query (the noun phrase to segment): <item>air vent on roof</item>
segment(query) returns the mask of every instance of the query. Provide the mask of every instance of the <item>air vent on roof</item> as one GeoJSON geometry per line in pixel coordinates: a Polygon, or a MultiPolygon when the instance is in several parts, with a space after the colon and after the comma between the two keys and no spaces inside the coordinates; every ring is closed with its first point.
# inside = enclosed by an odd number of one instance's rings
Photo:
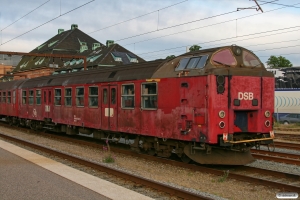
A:
{"type": "Polygon", "coordinates": [[[112,45],[113,43],[114,45],[114,41],[112,40],[107,40],[106,43],[107,48],[108,47],[112,45]]]}
{"type": "Polygon", "coordinates": [[[78,27],[78,25],[76,24],[72,24],[71,26],[71,30],[77,29],[78,27]]]}
{"type": "Polygon", "coordinates": [[[60,33],[64,32],[64,29],[58,29],[58,34],[62,34],[60,33]]]}

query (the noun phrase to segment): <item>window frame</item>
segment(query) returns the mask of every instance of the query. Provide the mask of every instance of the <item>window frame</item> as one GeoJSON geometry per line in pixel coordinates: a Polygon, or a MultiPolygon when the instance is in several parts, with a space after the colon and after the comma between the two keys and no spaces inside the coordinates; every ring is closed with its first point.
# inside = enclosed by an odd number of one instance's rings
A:
{"type": "Polygon", "coordinates": [[[7,99],[6,100],[8,104],[11,104],[12,103],[11,98],[11,91],[7,91],[7,99]]]}
{"type": "Polygon", "coordinates": [[[98,108],[99,106],[99,87],[97,86],[89,86],[88,89],[89,87],[88,92],[89,92],[88,95],[88,107],[91,108],[98,108]],[[97,95],[95,95],[91,94],[91,90],[90,89],[93,88],[97,88],[97,95]],[[91,106],[92,99],[96,99],[97,100],[97,104],[96,106],[92,105],[91,106]]]}
{"type": "Polygon", "coordinates": [[[27,105],[27,90],[22,90],[22,105],[27,105]],[[25,92],[25,97],[24,95],[25,92]],[[24,101],[25,99],[25,103],[24,101]]]}
{"type": "Polygon", "coordinates": [[[158,83],[156,82],[145,82],[141,83],[141,109],[146,110],[157,110],[158,108],[158,83]],[[147,85],[154,84],[156,85],[156,94],[144,94],[143,90],[143,88],[144,90],[143,85],[146,85],[149,84],[147,85]],[[144,102],[145,104],[144,99],[144,98],[149,97],[154,97],[152,96],[156,96],[156,107],[145,107],[144,102]]]}
{"type": "Polygon", "coordinates": [[[54,98],[54,106],[61,106],[62,104],[62,89],[60,88],[54,88],[54,96],[53,94],[54,98]],[[60,95],[58,95],[56,91],[60,91],[60,95]]]}
{"type": "Polygon", "coordinates": [[[70,87],[67,87],[69,88],[65,88],[64,93],[64,105],[67,107],[72,107],[72,89],[74,88],[70,87]],[[66,90],[70,90],[71,92],[70,96],[69,94],[68,96],[66,90]],[[71,105],[67,104],[68,103],[67,98],[70,98],[70,104],[71,105]]]}
{"type": "Polygon", "coordinates": [[[133,83],[125,83],[127,84],[122,84],[121,87],[121,108],[124,109],[134,109],[135,107],[135,84],[133,83]],[[124,90],[123,91],[123,87],[127,87],[125,86],[133,86],[133,94],[123,94],[124,90]],[[131,100],[129,99],[124,99],[124,102],[123,99],[124,98],[126,97],[133,97],[133,106],[125,106],[124,103],[125,105],[125,100],[131,100]]]}
{"type": "Polygon", "coordinates": [[[35,104],[37,105],[41,105],[42,92],[41,89],[36,89],[35,92],[35,104]],[[39,95],[38,93],[39,91],[39,95]]]}
{"type": "Polygon", "coordinates": [[[84,107],[85,102],[84,101],[85,87],[83,86],[78,86],[77,88],[76,86],[75,94],[76,104],[75,102],[76,106],[77,107],[84,107]],[[77,90],[79,89],[83,89],[83,95],[78,95],[77,92],[78,94],[77,90]],[[81,103],[79,106],[78,103],[82,102],[79,100],[77,101],[78,98],[83,98],[83,102],[81,106],[81,103]]]}
{"type": "Polygon", "coordinates": [[[29,89],[28,98],[28,103],[29,105],[33,105],[34,103],[34,91],[32,88],[30,91],[29,89]]]}
{"type": "Polygon", "coordinates": [[[3,91],[2,94],[2,100],[0,100],[4,103],[6,103],[6,91],[3,91]]]}
{"type": "Polygon", "coordinates": [[[209,55],[207,54],[202,54],[204,55],[199,55],[188,57],[182,57],[178,63],[175,69],[175,71],[183,71],[198,70],[202,69],[206,66],[205,65],[206,64],[209,57],[209,55]],[[199,58],[197,62],[193,65],[195,67],[191,68],[187,68],[193,59],[196,59],[199,58]],[[180,65],[182,60],[187,60],[187,61],[184,66],[185,67],[181,69],[178,69],[180,65]],[[204,63],[204,66],[203,66],[200,68],[197,67],[199,63],[202,63],[200,62],[204,59],[205,59],[204,63]]]}

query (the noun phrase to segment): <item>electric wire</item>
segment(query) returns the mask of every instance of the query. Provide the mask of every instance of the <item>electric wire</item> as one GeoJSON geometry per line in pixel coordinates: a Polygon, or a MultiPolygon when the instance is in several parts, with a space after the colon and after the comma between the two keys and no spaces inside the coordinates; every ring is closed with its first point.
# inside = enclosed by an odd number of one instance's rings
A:
{"type": "Polygon", "coordinates": [[[92,0],[84,4],[82,4],[82,5],[68,11],[54,18],[53,18],[50,20],[42,24],[39,24],[41,25],[34,27],[36,28],[30,29],[30,30],[23,33],[3,43],[1,43],[0,47],[1,46],[7,43],[13,41],[11,40],[15,40],[15,39],[20,37],[40,27],[48,23],[57,19],[58,18],[76,10],[96,0],[92,0]]]}
{"type": "MultiPolygon", "coordinates": [[[[214,18],[238,12],[241,10],[233,10],[235,11],[231,11],[229,12],[223,13],[216,15],[203,18],[187,22],[179,24],[174,25],[167,27],[156,30],[154,30],[143,33],[135,35],[129,37],[123,38],[116,40],[117,41],[121,41],[144,35],[145,35],[156,32],[172,28],[188,24],[201,21],[214,18]]],[[[253,6],[249,8],[255,7],[256,6],[253,6]]],[[[270,3],[268,2],[264,4],[270,3]]],[[[258,13],[261,14],[263,13],[258,13]]],[[[285,8],[284,6],[283,8],[285,8]]],[[[256,13],[255,15],[257,15],[256,13]]],[[[252,14],[251,16],[253,16],[252,14]]]]}
{"type": "MultiPolygon", "coordinates": [[[[157,39],[165,37],[169,37],[170,36],[179,34],[187,32],[192,31],[199,29],[205,28],[221,24],[231,22],[237,20],[246,18],[254,16],[264,14],[262,13],[256,13],[258,14],[253,14],[246,16],[230,20],[222,21],[224,22],[219,22],[217,23],[204,26],[191,29],[174,33],[165,35],[152,38],[139,41],[131,43],[129,43],[122,46],[126,46],[135,44],[139,43],[146,42],[157,39]]],[[[286,8],[287,7],[281,7],[279,8],[263,12],[266,13],[271,12],[286,8]]],[[[300,3],[296,3],[298,4],[293,4],[295,5],[299,5],[300,3]]]]}
{"type": "MultiPolygon", "coordinates": [[[[197,44],[202,44],[214,42],[219,41],[225,40],[238,38],[254,35],[266,33],[278,31],[283,30],[295,28],[299,28],[300,26],[292,26],[294,27],[289,27],[278,29],[271,30],[267,31],[252,33],[238,36],[236,38],[236,36],[225,38],[220,39],[206,42],[199,43],[197,44]]],[[[139,53],[139,55],[143,55],[157,52],[169,50],[173,49],[180,48],[188,46],[191,46],[189,45],[185,45],[183,46],[175,47],[161,50],[151,51],[152,52],[139,53]]]]}
{"type": "Polygon", "coordinates": [[[142,17],[147,15],[152,14],[161,10],[163,10],[174,6],[185,2],[189,0],[184,0],[186,1],[183,1],[173,4],[169,6],[164,7],[157,10],[153,11],[150,12],[136,17],[122,21],[106,27],[99,29],[89,33],[87,34],[91,34],[105,29],[118,25],[119,25],[126,22],[142,17]]]}
{"type": "Polygon", "coordinates": [[[51,0],[49,0],[45,2],[39,6],[29,12],[15,21],[8,25],[2,29],[0,30],[2,31],[9,27],[15,23],[22,19],[36,10],[44,5],[50,1],[51,0]]]}
{"type": "MultiPolygon", "coordinates": [[[[269,2],[270,4],[279,5],[286,6],[287,7],[300,8],[300,7],[299,7],[292,5],[281,4],[277,3],[269,2]]],[[[261,2],[265,2],[267,1],[259,0],[257,1],[261,2]]]]}

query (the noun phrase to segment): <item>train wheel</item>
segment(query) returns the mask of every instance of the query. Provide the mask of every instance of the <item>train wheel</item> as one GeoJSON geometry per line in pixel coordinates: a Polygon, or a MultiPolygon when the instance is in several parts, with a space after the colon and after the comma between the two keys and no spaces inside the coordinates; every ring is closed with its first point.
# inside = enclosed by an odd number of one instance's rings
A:
{"type": "Polygon", "coordinates": [[[183,153],[181,157],[180,157],[182,161],[182,162],[187,163],[189,163],[191,160],[187,155],[183,153]]]}
{"type": "Polygon", "coordinates": [[[283,121],[285,122],[282,124],[287,125],[290,123],[288,121],[283,121]]]}
{"type": "Polygon", "coordinates": [[[156,154],[155,150],[153,149],[151,149],[147,151],[147,154],[153,156],[156,154]]]}

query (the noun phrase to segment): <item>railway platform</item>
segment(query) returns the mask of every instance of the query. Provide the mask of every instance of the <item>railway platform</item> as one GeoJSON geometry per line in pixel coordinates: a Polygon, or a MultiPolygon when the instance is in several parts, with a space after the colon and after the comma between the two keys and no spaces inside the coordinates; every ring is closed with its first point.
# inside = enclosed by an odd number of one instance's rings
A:
{"type": "Polygon", "coordinates": [[[85,199],[95,199],[99,200],[114,199],[123,200],[127,199],[140,200],[147,200],[151,198],[122,187],[65,165],[27,150],[1,140],[0,141],[0,195],[2,200],[19,199],[31,199],[29,200],[41,199],[45,200],[62,199],[78,200],[85,199]]]}

